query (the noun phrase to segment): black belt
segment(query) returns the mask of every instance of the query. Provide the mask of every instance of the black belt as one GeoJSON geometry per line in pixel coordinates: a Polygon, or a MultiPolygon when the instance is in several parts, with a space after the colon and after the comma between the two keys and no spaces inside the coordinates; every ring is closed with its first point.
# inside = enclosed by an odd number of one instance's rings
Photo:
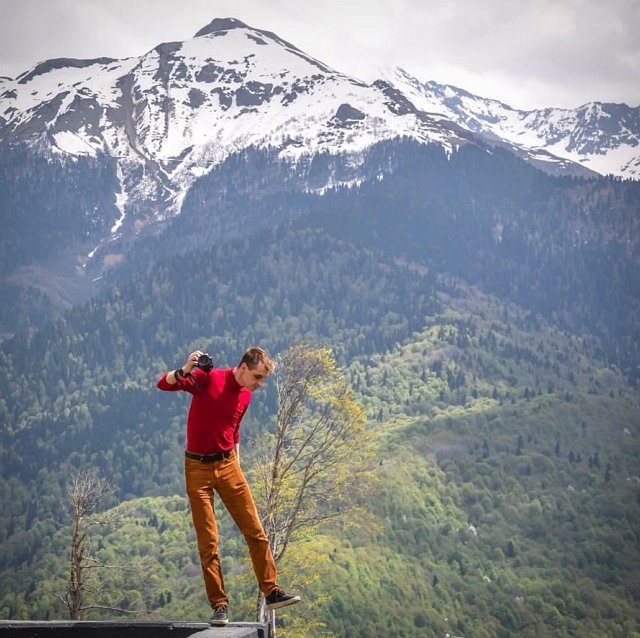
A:
{"type": "Polygon", "coordinates": [[[223,460],[229,458],[234,450],[228,450],[217,453],[211,454],[199,454],[185,451],[185,457],[190,459],[197,460],[203,463],[210,463],[223,460]]]}

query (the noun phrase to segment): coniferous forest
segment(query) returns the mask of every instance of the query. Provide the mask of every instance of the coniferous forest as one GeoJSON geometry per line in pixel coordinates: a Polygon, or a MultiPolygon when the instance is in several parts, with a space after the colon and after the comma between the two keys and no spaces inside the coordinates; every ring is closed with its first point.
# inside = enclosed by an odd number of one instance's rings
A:
{"type": "MultiPolygon", "coordinates": [[[[51,298],[19,293],[3,284],[4,326],[14,333],[0,348],[1,497],[0,540],[0,617],[18,619],[63,619],[70,529],[66,487],[72,471],[95,467],[113,486],[99,505],[106,522],[90,529],[91,553],[110,569],[95,570],[97,582],[117,604],[142,618],[201,619],[209,617],[181,474],[187,398],[157,391],[155,381],[197,347],[212,354],[217,365],[231,367],[247,345],[259,343],[275,354],[304,339],[331,348],[380,442],[375,461],[376,495],[360,505],[368,512],[363,520],[337,519],[298,539],[281,566],[283,580],[303,594],[299,610],[281,614],[282,636],[538,636],[639,636],[640,430],[638,380],[639,236],[640,187],[633,181],[549,177],[505,153],[467,149],[448,157],[439,148],[387,142],[371,151],[365,173],[390,165],[383,178],[320,193],[283,178],[290,169],[262,153],[243,153],[198,181],[183,204],[183,213],[146,239],[106,276],[102,291],[56,316],[49,308],[51,298]]],[[[256,588],[242,539],[222,512],[223,561],[234,620],[253,620],[256,588]]],[[[251,477],[261,436],[274,428],[276,389],[268,384],[257,393],[243,425],[243,466],[251,477]]],[[[2,178],[9,193],[18,173],[2,178]]],[[[327,157],[308,171],[327,171],[327,157]]],[[[41,179],[65,179],[54,170],[41,179]]]]}

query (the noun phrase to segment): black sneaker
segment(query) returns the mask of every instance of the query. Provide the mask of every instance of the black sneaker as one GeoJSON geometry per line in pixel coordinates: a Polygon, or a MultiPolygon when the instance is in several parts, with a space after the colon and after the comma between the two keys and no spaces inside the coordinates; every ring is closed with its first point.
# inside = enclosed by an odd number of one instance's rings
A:
{"type": "Polygon", "coordinates": [[[300,597],[292,594],[287,593],[283,590],[277,587],[266,597],[267,609],[271,610],[294,604],[300,601],[300,597]]]}
{"type": "Polygon", "coordinates": [[[210,624],[220,626],[228,624],[228,607],[225,603],[220,603],[213,608],[214,612],[210,620],[210,624]]]}

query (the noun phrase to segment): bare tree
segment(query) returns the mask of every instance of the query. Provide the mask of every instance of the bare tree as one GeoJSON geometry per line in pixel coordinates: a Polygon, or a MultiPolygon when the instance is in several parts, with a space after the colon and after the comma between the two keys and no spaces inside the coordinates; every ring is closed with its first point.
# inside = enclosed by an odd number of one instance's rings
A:
{"type": "Polygon", "coordinates": [[[89,527],[96,523],[88,517],[95,511],[105,491],[110,487],[108,481],[100,477],[94,468],[84,471],[73,472],[67,488],[73,522],[73,531],[70,552],[69,578],[67,584],[67,589],[63,598],[72,619],[77,619],[84,609],[84,598],[88,587],[87,578],[87,570],[92,561],[87,554],[87,532],[89,527]]]}
{"type": "MultiPolygon", "coordinates": [[[[257,492],[263,523],[277,564],[281,560],[297,535],[303,531],[308,532],[323,522],[345,517],[374,485],[371,463],[374,456],[377,438],[366,426],[366,417],[337,365],[330,349],[318,347],[308,343],[298,343],[278,356],[275,374],[278,404],[275,433],[266,437],[262,458],[257,467],[257,492]]],[[[258,621],[270,623],[275,637],[275,612],[267,612],[264,597],[259,593],[257,604],[258,621]]]]}
{"type": "Polygon", "coordinates": [[[69,574],[66,591],[61,598],[67,607],[71,618],[78,619],[86,612],[92,610],[106,610],[124,613],[136,613],[143,610],[126,610],[110,603],[107,595],[94,585],[95,579],[92,575],[92,570],[99,569],[135,570],[139,566],[123,567],[113,567],[105,564],[90,555],[88,544],[88,532],[91,527],[117,522],[113,517],[96,517],[96,510],[104,494],[110,490],[110,483],[104,478],[100,477],[97,471],[93,468],[86,470],[73,472],[67,487],[70,511],[73,522],[73,528],[69,560],[69,574]],[[86,603],[87,593],[95,601],[91,604],[86,603]]]}

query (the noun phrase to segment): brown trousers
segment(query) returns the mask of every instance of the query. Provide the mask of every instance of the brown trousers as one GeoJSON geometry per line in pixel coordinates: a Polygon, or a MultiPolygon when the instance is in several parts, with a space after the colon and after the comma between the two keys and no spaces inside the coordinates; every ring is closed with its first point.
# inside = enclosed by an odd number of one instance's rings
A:
{"type": "Polygon", "coordinates": [[[234,453],[227,459],[211,463],[185,458],[186,491],[190,502],[192,517],[196,533],[200,560],[208,599],[212,607],[221,603],[228,604],[228,599],[225,593],[218,546],[218,532],[215,515],[213,492],[217,492],[229,513],[244,536],[248,546],[254,570],[260,590],[266,597],[276,586],[276,568],[268,540],[261,523],[250,489],[234,453]]]}

